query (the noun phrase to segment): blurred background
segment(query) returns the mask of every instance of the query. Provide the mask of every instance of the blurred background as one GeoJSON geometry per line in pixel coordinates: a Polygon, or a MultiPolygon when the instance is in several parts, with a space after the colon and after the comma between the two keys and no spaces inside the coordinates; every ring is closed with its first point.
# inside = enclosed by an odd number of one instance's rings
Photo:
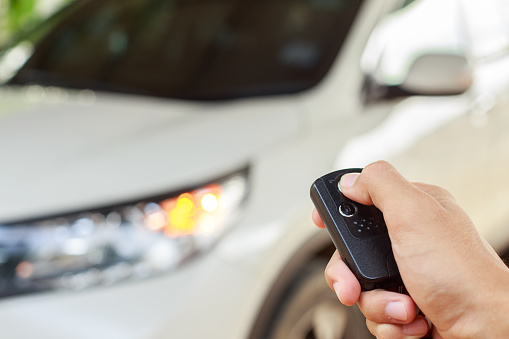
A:
{"type": "Polygon", "coordinates": [[[432,183],[449,189],[471,216],[480,232],[504,259],[509,257],[509,132],[509,3],[504,0],[277,0],[0,0],[0,324],[3,338],[114,338],[129,339],[176,338],[319,338],[371,338],[359,310],[342,306],[324,282],[323,270],[334,249],[327,234],[312,225],[309,188],[316,178],[339,168],[361,167],[380,159],[389,161],[410,180],[432,183]]]}
{"type": "Polygon", "coordinates": [[[20,1],[2,0],[0,3],[0,14],[1,18],[0,35],[0,44],[3,44],[14,36],[28,31],[54,13],[66,4],[70,3],[72,1],[62,0],[46,0],[40,1],[36,0],[20,1]]]}

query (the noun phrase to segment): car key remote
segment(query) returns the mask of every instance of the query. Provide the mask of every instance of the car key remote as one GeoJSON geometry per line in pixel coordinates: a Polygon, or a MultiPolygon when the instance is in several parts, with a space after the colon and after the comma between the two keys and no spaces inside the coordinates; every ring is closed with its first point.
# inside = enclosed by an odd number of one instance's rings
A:
{"type": "Polygon", "coordinates": [[[342,194],[339,188],[339,182],[342,175],[353,172],[360,173],[363,169],[346,169],[330,173],[316,180],[312,185],[310,194],[313,202],[326,227],[329,234],[335,246],[345,262],[357,278],[363,290],[370,290],[379,288],[388,289],[403,289],[403,284],[393,255],[391,243],[382,212],[374,206],[368,206],[352,201],[342,194]]]}

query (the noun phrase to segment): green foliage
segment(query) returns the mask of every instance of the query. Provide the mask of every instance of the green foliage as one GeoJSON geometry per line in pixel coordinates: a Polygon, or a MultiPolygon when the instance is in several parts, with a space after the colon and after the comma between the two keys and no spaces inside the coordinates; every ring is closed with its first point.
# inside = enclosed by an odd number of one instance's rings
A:
{"type": "Polygon", "coordinates": [[[14,36],[30,30],[40,22],[45,19],[56,10],[65,4],[69,3],[72,0],[0,0],[0,46],[1,46],[14,36]],[[47,9],[49,6],[50,10],[47,9]]]}
{"type": "Polygon", "coordinates": [[[29,25],[37,19],[37,15],[34,10],[35,8],[36,0],[8,0],[7,3],[7,29],[11,31],[11,32],[15,32],[29,25]]]}

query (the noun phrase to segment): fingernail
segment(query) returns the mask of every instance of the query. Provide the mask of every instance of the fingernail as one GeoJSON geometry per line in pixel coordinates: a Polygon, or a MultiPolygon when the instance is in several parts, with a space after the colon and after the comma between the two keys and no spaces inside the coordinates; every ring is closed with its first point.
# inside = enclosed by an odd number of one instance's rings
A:
{"type": "Polygon", "coordinates": [[[352,187],[356,179],[359,175],[361,173],[349,173],[343,175],[340,180],[340,186],[345,188],[349,188],[352,187]]]}
{"type": "Polygon", "coordinates": [[[337,296],[340,301],[340,302],[344,303],[341,301],[340,292],[340,286],[339,282],[334,282],[333,285],[334,290],[337,296]]]}
{"type": "Polygon", "coordinates": [[[408,320],[408,316],[405,307],[403,303],[399,301],[395,301],[393,302],[389,302],[386,306],[386,307],[385,311],[387,316],[392,319],[400,321],[406,321],[408,320]]]}
{"type": "Polygon", "coordinates": [[[420,336],[424,335],[428,332],[429,328],[429,325],[427,320],[423,318],[420,318],[415,320],[411,323],[403,326],[403,331],[406,335],[411,336],[420,336]]]}

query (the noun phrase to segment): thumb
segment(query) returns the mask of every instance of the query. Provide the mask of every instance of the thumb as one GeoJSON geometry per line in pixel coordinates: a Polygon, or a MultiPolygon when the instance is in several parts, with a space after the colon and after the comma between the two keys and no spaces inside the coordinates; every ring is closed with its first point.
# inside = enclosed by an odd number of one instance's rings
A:
{"type": "MultiPolygon", "coordinates": [[[[378,161],[365,167],[360,174],[354,173],[345,174],[341,179],[340,186],[342,193],[350,199],[365,205],[374,205],[382,211],[392,240],[398,241],[403,230],[405,233],[410,232],[417,236],[427,231],[430,231],[429,227],[425,231],[421,226],[439,210],[442,208],[436,199],[407,180],[391,165],[384,161],[378,161]]],[[[427,223],[425,224],[431,225],[434,223],[427,223]]]]}
{"type": "Polygon", "coordinates": [[[365,205],[375,205],[383,212],[393,204],[399,204],[410,201],[415,196],[419,196],[422,192],[411,183],[404,178],[393,166],[384,161],[379,161],[366,166],[361,173],[349,173],[342,176],[340,183],[341,190],[344,195],[353,200],[365,205]]]}

